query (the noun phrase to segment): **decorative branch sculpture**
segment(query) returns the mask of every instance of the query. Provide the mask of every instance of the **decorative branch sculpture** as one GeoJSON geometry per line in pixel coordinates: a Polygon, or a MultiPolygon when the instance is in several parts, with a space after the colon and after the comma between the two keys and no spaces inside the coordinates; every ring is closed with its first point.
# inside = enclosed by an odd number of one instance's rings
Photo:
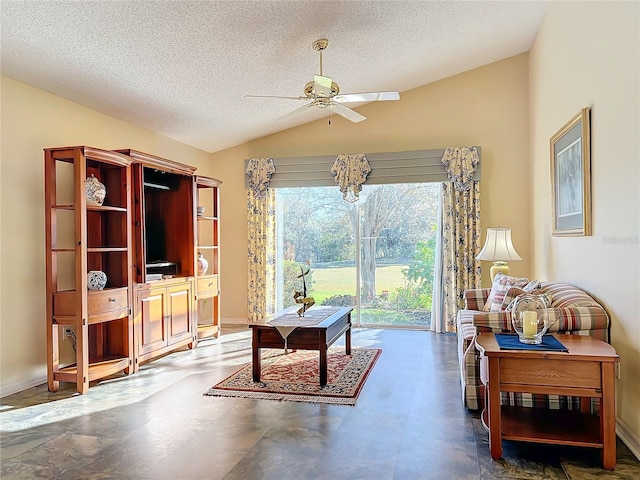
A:
{"type": "Polygon", "coordinates": [[[301,274],[295,278],[302,278],[303,284],[303,291],[294,291],[294,295],[293,297],[296,303],[302,304],[302,306],[297,310],[298,316],[304,317],[305,312],[315,304],[315,301],[313,297],[307,297],[307,288],[306,283],[305,276],[309,274],[310,270],[310,263],[311,262],[307,261],[308,268],[306,273],[301,265],[301,274]]]}

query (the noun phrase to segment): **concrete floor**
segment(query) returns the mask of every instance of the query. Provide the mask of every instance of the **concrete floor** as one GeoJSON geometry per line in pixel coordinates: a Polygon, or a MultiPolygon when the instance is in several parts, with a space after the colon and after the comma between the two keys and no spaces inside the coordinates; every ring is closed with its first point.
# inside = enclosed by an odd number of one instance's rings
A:
{"type": "Polygon", "coordinates": [[[250,334],[245,326],[240,333],[224,333],[220,339],[201,342],[197,349],[176,352],[143,366],[138,374],[98,382],[84,395],[75,394],[74,384],[62,384],[60,391],[52,395],[43,385],[0,399],[1,479],[116,479],[120,480],[313,479],[625,479],[640,478],[640,463],[619,440],[617,471],[602,471],[597,450],[504,442],[505,458],[494,462],[489,455],[488,437],[477,415],[462,408],[455,336],[422,331],[355,329],[352,342],[354,347],[378,346],[383,352],[365,385],[356,406],[344,406],[202,396],[208,389],[250,360],[250,334]]]}

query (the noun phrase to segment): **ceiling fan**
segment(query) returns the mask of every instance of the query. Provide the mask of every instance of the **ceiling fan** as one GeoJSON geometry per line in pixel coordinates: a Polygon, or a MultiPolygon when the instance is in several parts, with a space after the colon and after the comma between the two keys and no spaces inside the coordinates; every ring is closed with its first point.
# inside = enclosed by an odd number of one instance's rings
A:
{"type": "Polygon", "coordinates": [[[367,118],[343,104],[352,103],[378,101],[399,100],[400,96],[398,92],[391,91],[385,92],[375,92],[344,94],[340,94],[338,84],[329,77],[323,76],[322,61],[322,53],[328,46],[328,39],[317,39],[312,45],[314,50],[319,52],[320,58],[320,75],[314,75],[314,80],[306,84],[304,88],[304,96],[295,97],[264,95],[244,95],[250,98],[274,98],[300,100],[308,100],[306,104],[279,118],[278,120],[288,119],[312,108],[328,108],[329,112],[333,111],[353,122],[363,121],[367,118]]]}

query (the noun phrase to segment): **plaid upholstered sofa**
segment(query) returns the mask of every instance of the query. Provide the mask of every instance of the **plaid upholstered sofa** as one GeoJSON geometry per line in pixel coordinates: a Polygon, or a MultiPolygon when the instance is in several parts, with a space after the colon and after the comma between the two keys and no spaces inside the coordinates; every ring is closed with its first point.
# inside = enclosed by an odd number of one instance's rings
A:
{"type": "MultiPolygon", "coordinates": [[[[457,313],[458,352],[463,401],[465,406],[472,411],[483,408],[484,388],[480,380],[480,360],[475,344],[476,335],[481,331],[488,331],[498,333],[512,333],[511,317],[508,311],[492,307],[493,311],[484,311],[492,288],[467,290],[464,293],[465,308],[457,313]]],[[[525,287],[524,282],[538,293],[546,294],[550,304],[549,319],[556,322],[550,327],[548,333],[561,333],[577,335],[588,335],[609,342],[609,318],[604,308],[585,292],[569,284],[551,281],[537,282],[529,282],[525,279],[513,279],[521,282],[520,288],[525,287]]],[[[577,399],[523,393],[515,394],[502,393],[502,404],[555,408],[565,408],[577,399]]],[[[508,293],[502,303],[506,305],[509,299],[508,293]]],[[[494,290],[498,277],[494,281],[494,290]]]]}

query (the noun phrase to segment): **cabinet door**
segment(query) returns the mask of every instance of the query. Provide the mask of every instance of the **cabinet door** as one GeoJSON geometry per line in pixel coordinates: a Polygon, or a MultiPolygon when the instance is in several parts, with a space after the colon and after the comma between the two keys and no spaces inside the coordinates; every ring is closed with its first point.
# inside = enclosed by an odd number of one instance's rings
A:
{"type": "Polygon", "coordinates": [[[191,284],[189,283],[184,285],[179,285],[167,288],[168,320],[168,343],[170,344],[193,337],[193,316],[192,307],[193,303],[192,298],[193,296],[191,284]]]}
{"type": "Polygon", "coordinates": [[[167,328],[168,314],[165,300],[166,292],[166,288],[157,288],[159,289],[143,290],[138,292],[136,296],[136,314],[140,317],[136,319],[136,324],[138,332],[137,347],[138,355],[143,355],[154,351],[167,345],[167,328]]]}

